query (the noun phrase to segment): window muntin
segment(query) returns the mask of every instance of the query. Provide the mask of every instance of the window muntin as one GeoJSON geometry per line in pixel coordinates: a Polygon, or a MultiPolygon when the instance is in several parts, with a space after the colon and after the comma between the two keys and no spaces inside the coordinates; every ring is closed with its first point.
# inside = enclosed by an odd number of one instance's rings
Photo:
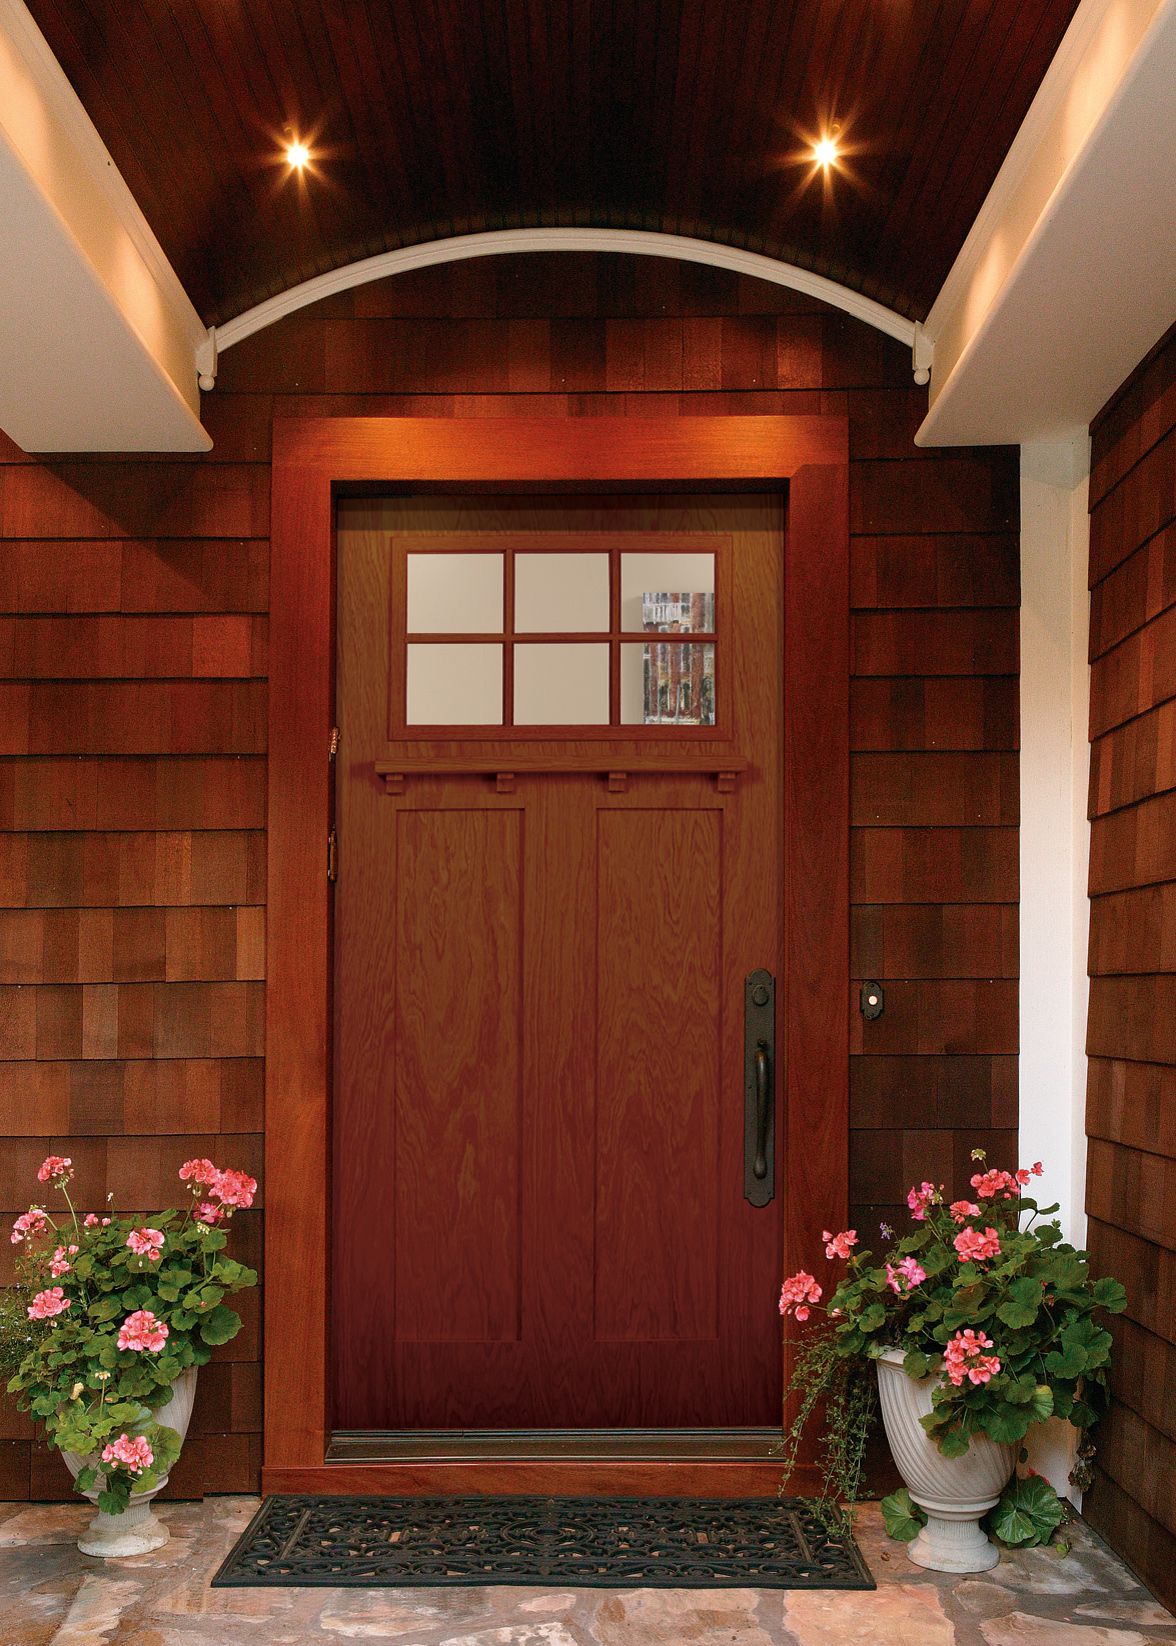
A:
{"type": "Polygon", "coordinates": [[[686,533],[683,547],[645,547],[651,534],[629,533],[619,540],[574,540],[570,534],[543,534],[539,542],[512,542],[503,534],[461,533],[460,545],[413,533],[394,538],[390,736],[480,737],[714,735],[723,729],[723,674],[729,641],[722,638],[728,538],[686,533]]]}

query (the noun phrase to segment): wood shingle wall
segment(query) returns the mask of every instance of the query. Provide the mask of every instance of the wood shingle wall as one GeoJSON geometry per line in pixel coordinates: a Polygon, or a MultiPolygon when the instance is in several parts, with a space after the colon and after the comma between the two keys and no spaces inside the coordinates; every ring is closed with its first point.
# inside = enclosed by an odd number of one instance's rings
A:
{"type": "Polygon", "coordinates": [[[1091,895],[1087,1193],[1091,1248],[1100,1269],[1120,1277],[1128,1289],[1128,1313],[1114,1324],[1117,1358],[1112,1384],[1117,1403],[1100,1433],[1096,1483],[1084,1506],[1090,1519],[1169,1605],[1176,1604],[1176,1150],[1176,329],[1172,330],[1107,406],[1092,427],[1091,524],[1091,895]]]}
{"type": "MultiPolygon", "coordinates": [[[[845,412],[850,417],[852,569],[852,976],[845,981],[852,1100],[851,1199],[865,1237],[922,1177],[963,1184],[974,1144],[1011,1165],[1017,1116],[1017,463],[1014,451],[918,452],[911,441],[926,405],[901,346],[797,294],[718,272],[656,260],[566,255],[478,260],[375,284],[324,302],[229,351],[203,411],[216,448],[203,458],[35,461],[6,446],[0,458],[0,1111],[21,1140],[2,1157],[0,1213],[27,1206],[36,1164],[49,1148],[75,1156],[83,1200],[151,1210],[167,1199],[178,1162],[195,1152],[258,1171],[262,1129],[268,461],[272,418],[303,413],[595,416],[845,412]],[[862,978],[886,984],[885,1016],[865,1025],[856,1008],[862,978]]],[[[172,1478],[176,1493],[245,1489],[257,1483],[260,1347],[254,1298],[243,1334],[201,1379],[193,1438],[172,1478]]],[[[65,1474],[8,1406],[0,1407],[0,1487],[10,1497],[63,1495],[65,1474]]],[[[251,1259],[259,1256],[261,1209],[237,1220],[251,1259]]]]}

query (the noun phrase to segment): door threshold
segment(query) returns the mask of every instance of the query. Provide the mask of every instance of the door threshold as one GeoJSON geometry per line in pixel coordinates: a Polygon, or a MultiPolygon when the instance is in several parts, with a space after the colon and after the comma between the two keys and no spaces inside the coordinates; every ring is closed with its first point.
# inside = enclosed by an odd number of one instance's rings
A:
{"type": "Polygon", "coordinates": [[[779,1428],[718,1428],[710,1429],[577,1429],[338,1431],[332,1434],[326,1453],[327,1464],[398,1462],[429,1463],[488,1461],[519,1462],[704,1462],[708,1463],[765,1461],[777,1456],[783,1434],[779,1428]]]}

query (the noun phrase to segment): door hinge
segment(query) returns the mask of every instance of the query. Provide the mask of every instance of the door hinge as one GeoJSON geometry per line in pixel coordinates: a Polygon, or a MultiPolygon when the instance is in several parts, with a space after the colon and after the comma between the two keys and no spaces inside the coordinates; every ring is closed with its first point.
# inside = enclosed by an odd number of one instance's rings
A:
{"type": "Polygon", "coordinates": [[[331,829],[328,834],[327,849],[327,876],[329,883],[335,883],[337,879],[338,865],[338,846],[337,833],[335,829],[331,829]]]}
{"type": "Polygon", "coordinates": [[[330,733],[328,752],[328,759],[333,762],[336,758],[338,753],[340,742],[340,731],[338,726],[333,726],[330,733]]]}

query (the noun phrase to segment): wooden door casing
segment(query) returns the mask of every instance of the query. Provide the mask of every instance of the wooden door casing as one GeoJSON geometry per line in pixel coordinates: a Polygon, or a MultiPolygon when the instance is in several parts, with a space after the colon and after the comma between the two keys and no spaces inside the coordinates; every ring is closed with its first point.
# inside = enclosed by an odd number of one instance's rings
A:
{"type": "Polygon", "coordinates": [[[272,475],[266,1089],[267,1259],[264,1489],[330,1491],[775,1491],[779,1473],[772,1463],[552,1464],[502,1461],[327,1464],[330,985],[328,965],[330,916],[325,861],[331,782],[327,753],[333,710],[333,507],[340,489],[409,490],[568,485],[787,488],[785,607],[785,794],[784,886],[787,1067],[786,1101],[785,1268],[821,1263],[819,1231],[845,1216],[848,1119],[844,981],[848,973],[848,830],[828,823],[848,816],[848,462],[846,421],[840,417],[637,417],[472,419],[311,417],[275,421],[272,475]],[[803,1132],[792,1133],[793,1114],[809,1115],[803,1132]]]}
{"type": "Polygon", "coordinates": [[[782,1197],[757,1210],[743,1199],[743,991],[748,970],[781,970],[780,763],[783,500],[779,497],[343,501],[337,522],[339,614],[337,814],[334,1273],[332,1320],[336,1427],[345,1430],[771,1426],[780,1414],[780,1330],[773,1302],[780,1278],[782,1197]],[[559,770],[584,756],[574,732],[530,731],[525,745],[480,727],[455,744],[438,741],[439,774],[418,745],[398,743],[379,713],[382,680],[403,644],[401,543],[447,551],[562,548],[568,534],[585,544],[717,553],[729,591],[718,627],[720,713],[716,728],[614,727],[591,772],[559,770]],[[552,770],[515,772],[508,781],[445,769],[476,753],[514,762],[520,752],[552,770]],[[404,761],[405,747],[417,763],[393,796],[383,793],[372,768],[404,761]],[[686,748],[710,761],[710,772],[663,771],[686,748]],[[374,1177],[385,1190],[360,1224],[352,1215],[374,1177]],[[718,780],[735,748],[747,766],[735,784],[718,780]]]}

